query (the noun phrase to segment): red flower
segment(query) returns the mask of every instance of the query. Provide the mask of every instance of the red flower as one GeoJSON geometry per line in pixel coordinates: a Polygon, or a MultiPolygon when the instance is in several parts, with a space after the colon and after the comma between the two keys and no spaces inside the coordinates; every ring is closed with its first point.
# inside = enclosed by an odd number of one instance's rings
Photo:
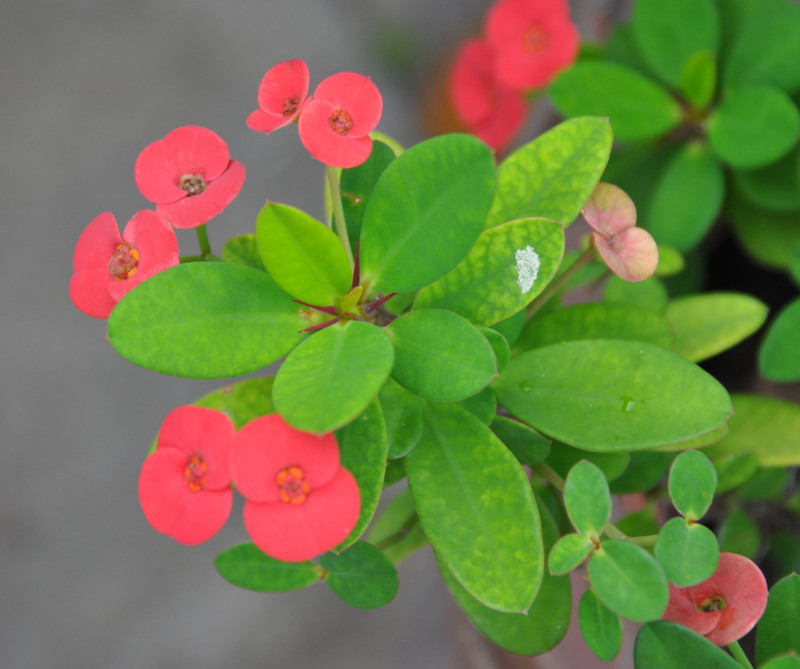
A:
{"type": "Polygon", "coordinates": [[[760,569],[749,559],[737,554],[722,552],[717,569],[709,579],[697,585],[685,588],[678,588],[670,584],[669,604],[662,618],[677,622],[704,636],[718,646],[727,645],[739,639],[754,627],[766,608],[768,594],[766,581],[760,569]]]}
{"type": "Polygon", "coordinates": [[[349,72],[345,72],[328,77],[321,82],[305,105],[299,119],[299,133],[301,141],[314,158],[329,166],[344,168],[354,167],[366,161],[372,151],[372,141],[368,134],[378,125],[382,110],[382,98],[377,88],[368,77],[349,72]]]}
{"type": "Polygon", "coordinates": [[[73,261],[74,273],[70,282],[70,297],[77,308],[88,315],[97,318],[107,318],[116,303],[131,289],[149,277],[179,262],[178,244],[174,231],[152,211],[144,210],[138,212],[127,224],[124,234],[120,236],[118,224],[113,214],[106,212],[96,217],[82,232],[76,245],[73,261]]]}
{"type": "Polygon", "coordinates": [[[592,235],[597,249],[604,261],[615,274],[628,281],[640,281],[652,276],[658,264],[658,248],[650,233],[636,226],[636,211],[634,203],[626,193],[615,185],[600,182],[596,187],[582,211],[583,216],[589,225],[597,231],[592,235]]]}
{"type": "Polygon", "coordinates": [[[137,158],[134,169],[135,181],[145,198],[157,204],[156,211],[163,218],[177,228],[190,228],[199,226],[217,215],[234,199],[241,189],[245,180],[245,168],[240,162],[230,160],[229,148],[222,138],[210,130],[196,126],[184,126],[170,132],[166,137],[147,146],[137,158]]]}
{"type": "Polygon", "coordinates": [[[258,92],[258,101],[259,109],[251,113],[247,120],[247,125],[250,129],[268,134],[293,122],[299,115],[307,99],[309,83],[309,72],[305,61],[296,59],[280,63],[268,70],[261,82],[258,92]]]}
{"type": "Polygon", "coordinates": [[[520,90],[537,89],[546,86],[555,75],[574,61],[578,53],[579,35],[569,16],[569,7],[566,0],[499,0],[488,11],[485,24],[485,35],[495,54],[493,65],[496,80],[506,86],[520,90]]]}
{"type": "Polygon", "coordinates": [[[156,530],[168,535],[180,543],[192,545],[206,541],[219,531],[229,516],[233,500],[229,463],[229,451],[235,435],[234,425],[226,415],[215,410],[193,406],[183,406],[172,411],[165,419],[160,430],[156,449],[145,461],[140,474],[138,488],[140,501],[145,517],[156,530]]]}
{"type": "Polygon", "coordinates": [[[341,466],[338,445],[333,433],[320,436],[299,431],[289,426],[279,414],[272,414],[251,421],[237,433],[231,457],[231,464],[235,485],[247,501],[244,508],[244,524],[251,538],[260,549],[274,558],[288,562],[305,561],[332,548],[345,539],[355,526],[360,513],[360,495],[357,483],[351,474],[341,466]]]}
{"type": "Polygon", "coordinates": [[[474,38],[463,44],[459,51],[450,76],[450,96],[457,115],[470,131],[498,152],[503,150],[518,132],[525,120],[526,106],[524,98],[519,91],[499,84],[494,78],[491,62],[492,50],[488,43],[474,38]]]}

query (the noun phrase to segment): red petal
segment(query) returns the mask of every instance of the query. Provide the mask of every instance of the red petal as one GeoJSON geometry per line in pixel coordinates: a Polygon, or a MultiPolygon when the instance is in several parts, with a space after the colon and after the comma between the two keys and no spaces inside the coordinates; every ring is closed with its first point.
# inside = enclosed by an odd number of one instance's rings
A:
{"type": "Polygon", "coordinates": [[[107,318],[118,300],[113,298],[109,291],[110,282],[115,278],[110,274],[107,264],[104,268],[93,268],[76,272],[71,278],[69,289],[70,297],[76,307],[86,315],[96,318],[107,318]]]}
{"type": "Polygon", "coordinates": [[[457,55],[450,76],[450,93],[455,111],[466,124],[473,125],[486,121],[493,114],[496,104],[491,66],[492,49],[487,43],[476,39],[464,42],[457,55]]]}
{"type": "Polygon", "coordinates": [[[109,261],[115,251],[117,246],[123,242],[116,219],[110,212],[104,212],[93,219],[82,232],[77,241],[73,257],[73,271],[78,271],[103,267],[107,270],[109,261]]]}
{"type": "Polygon", "coordinates": [[[207,463],[208,471],[205,480],[205,490],[219,490],[229,486],[231,479],[229,461],[230,453],[235,433],[235,427],[227,415],[217,410],[189,405],[177,408],[168,414],[160,428],[157,445],[157,449],[175,450],[182,453],[184,468],[187,457],[199,453],[207,463]]]}
{"type": "Polygon", "coordinates": [[[259,109],[251,113],[246,120],[246,124],[248,128],[257,132],[262,132],[268,134],[289,124],[296,118],[296,114],[290,117],[284,117],[280,115],[269,114],[259,109]]]}
{"type": "MultiPolygon", "coordinates": [[[[377,87],[368,77],[350,72],[343,72],[324,79],[317,87],[310,102],[316,101],[329,103],[335,109],[341,109],[347,111],[352,118],[353,124],[348,137],[364,137],[374,130],[380,119],[382,111],[382,97],[377,87]]],[[[306,108],[301,116],[301,122],[308,109],[306,108]]]]}
{"type": "Polygon", "coordinates": [[[261,550],[277,559],[288,562],[305,561],[333,548],[344,540],[356,525],[360,514],[360,494],[356,481],[346,469],[340,468],[334,478],[323,488],[313,490],[303,505],[294,506],[280,502],[264,503],[246,502],[244,510],[244,523],[250,537],[261,550]]]}
{"type": "Polygon", "coordinates": [[[496,111],[485,122],[474,127],[472,132],[497,152],[502,152],[514,138],[525,122],[527,108],[524,98],[519,92],[508,89],[499,94],[496,111]]]}
{"type": "Polygon", "coordinates": [[[284,100],[288,98],[297,98],[302,103],[307,97],[309,85],[309,72],[306,63],[298,58],[280,63],[268,70],[261,82],[258,92],[258,105],[262,111],[285,118],[287,124],[299,113],[299,109],[290,117],[283,117],[283,108],[284,100]]]}
{"type": "Polygon", "coordinates": [[[329,124],[330,115],[335,109],[331,104],[320,100],[312,99],[306,106],[299,120],[299,134],[301,141],[305,147],[314,158],[332,167],[347,168],[359,165],[366,161],[372,151],[372,140],[368,137],[357,138],[351,135],[341,135],[333,131],[329,124]]]}
{"type": "Polygon", "coordinates": [[[669,600],[667,609],[661,618],[679,623],[702,635],[706,635],[717,626],[721,611],[705,611],[699,610],[691,593],[691,588],[678,588],[670,583],[669,588],[669,600]]]}
{"type": "Polygon", "coordinates": [[[208,184],[204,191],[196,195],[184,198],[176,202],[157,205],[156,210],[161,217],[175,227],[180,229],[196,227],[210,220],[223,211],[228,204],[238,195],[245,181],[246,173],[244,166],[237,161],[230,161],[228,169],[218,178],[208,184]]]}
{"type": "Polygon", "coordinates": [[[538,0],[534,3],[530,0],[501,0],[494,3],[487,12],[484,24],[484,32],[489,42],[494,46],[499,46],[511,40],[518,40],[524,31],[526,26],[545,17],[558,16],[569,17],[569,5],[567,0],[538,0]]]}
{"type": "Polygon", "coordinates": [[[256,502],[277,502],[279,498],[275,477],[279,471],[289,466],[298,466],[303,469],[306,480],[313,490],[328,483],[339,469],[340,457],[338,445],[335,436],[331,433],[320,436],[300,431],[288,425],[279,414],[271,414],[256,419],[247,424],[236,434],[231,454],[231,469],[236,486],[246,499],[256,502]]]}

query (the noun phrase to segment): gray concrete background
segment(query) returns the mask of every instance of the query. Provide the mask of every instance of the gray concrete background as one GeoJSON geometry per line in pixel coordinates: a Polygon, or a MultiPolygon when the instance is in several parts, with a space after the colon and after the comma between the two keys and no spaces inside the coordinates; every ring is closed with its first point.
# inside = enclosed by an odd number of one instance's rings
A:
{"type": "MultiPolygon", "coordinates": [[[[136,479],[151,438],[167,412],[222,384],[169,378],[134,367],[116,355],[104,338],[104,322],[84,317],[68,300],[73,246],[82,229],[99,213],[112,210],[122,226],[139,209],[149,207],[133,183],[133,162],[141,149],[179,125],[200,124],[218,132],[249,171],[243,193],[208,229],[216,250],[231,235],[252,231],[254,217],[266,197],[322,214],[322,167],[308,156],[291,128],[267,138],[246,129],[244,119],[255,107],[257,86],[268,66],[298,56],[309,63],[313,85],[330,74],[347,69],[371,76],[383,93],[385,109],[380,129],[409,144],[425,137],[417,120],[421,74],[459,38],[472,32],[489,3],[484,0],[286,0],[127,0],[2,0],[0,18],[0,506],[0,666],[4,669],[145,669],[410,667],[457,667],[451,632],[453,609],[427,552],[402,565],[400,594],[390,606],[374,612],[353,611],[320,585],[298,593],[261,595],[237,589],[218,578],[211,562],[219,551],[246,539],[237,508],[222,534],[194,549],[181,546],[150,529],[137,504],[136,479]],[[398,60],[376,58],[404,33],[415,38],[398,60]]],[[[183,254],[196,252],[192,231],[179,234],[183,254]]]]}

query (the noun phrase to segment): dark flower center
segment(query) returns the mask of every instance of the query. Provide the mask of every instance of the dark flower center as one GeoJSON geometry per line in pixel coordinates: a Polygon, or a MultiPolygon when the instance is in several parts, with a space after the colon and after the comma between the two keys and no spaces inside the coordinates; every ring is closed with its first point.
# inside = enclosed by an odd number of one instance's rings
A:
{"type": "Polygon", "coordinates": [[[698,608],[702,611],[707,612],[711,612],[723,610],[726,606],[725,600],[721,596],[717,596],[705,600],[699,604],[698,608]]]}
{"type": "Polygon", "coordinates": [[[298,466],[290,466],[281,470],[276,474],[275,481],[278,488],[281,501],[293,505],[300,505],[304,503],[312,490],[305,478],[304,470],[298,466]]]}
{"type": "Polygon", "coordinates": [[[137,250],[127,243],[123,243],[118,245],[108,264],[109,272],[118,280],[123,280],[131,278],[137,272],[140,255],[137,250]]]}
{"type": "Polygon", "coordinates": [[[187,192],[188,196],[196,195],[202,192],[206,188],[206,184],[201,174],[184,174],[179,181],[179,187],[183,190],[187,192]]]}
{"type": "Polygon", "coordinates": [[[300,102],[300,97],[288,97],[283,99],[282,104],[282,112],[281,112],[284,117],[290,116],[296,112],[300,102]]]}
{"type": "Polygon", "coordinates": [[[525,51],[532,55],[536,55],[542,52],[548,44],[548,34],[538,25],[534,25],[522,34],[522,46],[525,51]]]}
{"type": "Polygon", "coordinates": [[[347,135],[352,127],[353,123],[351,115],[346,111],[341,109],[337,109],[329,116],[329,125],[334,132],[340,135],[347,135]]]}
{"type": "Polygon", "coordinates": [[[208,471],[208,467],[206,461],[198,452],[188,458],[184,471],[184,481],[191,492],[201,492],[204,488],[204,481],[208,471]]]}

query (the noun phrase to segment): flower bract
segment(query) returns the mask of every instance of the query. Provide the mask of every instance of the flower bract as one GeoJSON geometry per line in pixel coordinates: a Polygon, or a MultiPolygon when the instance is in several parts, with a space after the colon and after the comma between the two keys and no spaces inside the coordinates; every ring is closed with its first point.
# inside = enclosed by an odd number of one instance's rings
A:
{"type": "Polygon", "coordinates": [[[246,174],[244,166],[239,162],[230,160],[228,145],[214,131],[198,126],[184,126],[174,130],[163,138],[147,146],[137,158],[134,170],[135,181],[144,197],[157,205],[156,212],[163,218],[177,228],[190,228],[199,226],[219,214],[239,193],[244,183],[246,174]]]}
{"type": "Polygon", "coordinates": [[[718,646],[727,645],[739,639],[754,627],[766,608],[768,593],[766,581],[762,572],[751,560],[738,554],[722,552],[717,569],[709,579],[695,586],[678,588],[670,584],[669,604],[662,618],[679,623],[702,635],[718,646]]]}
{"type": "Polygon", "coordinates": [[[572,63],[577,56],[579,45],[579,34],[569,15],[569,7],[566,0],[499,0],[488,10],[484,28],[485,35],[494,52],[493,66],[496,80],[506,86],[522,90],[538,89],[546,86],[557,73],[572,63]]]}
{"type": "Polygon", "coordinates": [[[309,83],[309,72],[305,61],[297,59],[280,63],[268,70],[261,82],[258,92],[258,101],[259,109],[251,113],[247,120],[247,125],[250,129],[260,132],[268,133],[285,126],[297,119],[307,99],[309,83]]]}
{"type": "Polygon", "coordinates": [[[457,115],[470,131],[497,151],[502,151],[510,142],[524,123],[526,111],[526,104],[523,96],[519,90],[506,87],[496,81],[491,64],[492,50],[489,44],[481,40],[473,39],[464,43],[458,53],[450,77],[450,97],[457,115]]]}
{"type": "Polygon", "coordinates": [[[316,435],[300,431],[290,426],[277,413],[252,420],[237,433],[231,458],[231,465],[236,486],[246,500],[244,511],[245,526],[254,543],[264,552],[277,559],[289,562],[305,561],[334,547],[343,541],[354,528],[360,513],[360,492],[354,477],[341,465],[339,447],[333,434],[316,435]]]}
{"type": "Polygon", "coordinates": [[[176,409],[167,416],[160,429],[156,448],[143,463],[138,485],[139,498],[145,516],[154,528],[183,544],[192,545],[206,541],[219,531],[229,517],[233,500],[229,462],[229,454],[235,431],[234,425],[226,415],[216,410],[193,406],[184,406],[176,409]]]}
{"type": "Polygon", "coordinates": [[[618,187],[607,183],[599,183],[582,210],[582,214],[589,225],[596,231],[592,235],[597,250],[606,264],[615,274],[628,281],[640,281],[650,277],[654,273],[658,263],[658,248],[650,233],[636,226],[636,211],[634,203],[626,193],[618,187]]]}
{"type": "Polygon", "coordinates": [[[70,297],[77,308],[88,315],[97,318],[107,318],[116,303],[131,289],[149,277],[179,262],[177,238],[173,230],[152,211],[143,210],[135,214],[121,235],[116,218],[108,211],[94,218],[80,235],[74,252],[73,263],[74,273],[70,282],[70,297]]]}
{"type": "Polygon", "coordinates": [[[382,111],[382,98],[377,88],[368,77],[350,72],[344,72],[325,78],[317,87],[312,96],[306,103],[299,118],[298,127],[300,138],[305,147],[314,158],[331,167],[347,168],[356,166],[367,160],[372,151],[372,141],[368,134],[377,127],[382,111]]]}

